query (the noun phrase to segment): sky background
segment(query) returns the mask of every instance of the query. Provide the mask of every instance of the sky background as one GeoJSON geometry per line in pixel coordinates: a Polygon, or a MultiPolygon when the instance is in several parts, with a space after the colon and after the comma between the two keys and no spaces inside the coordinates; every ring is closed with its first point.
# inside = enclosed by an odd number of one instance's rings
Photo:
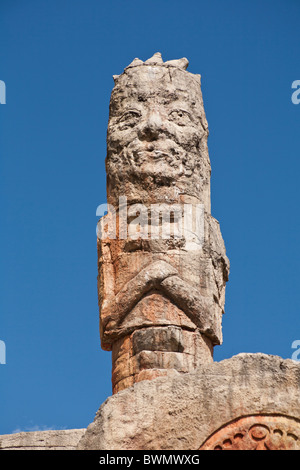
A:
{"type": "Polygon", "coordinates": [[[136,57],[145,60],[159,50],[165,60],[187,57],[190,62],[188,71],[201,74],[204,103],[210,132],[209,149],[212,168],[212,215],[219,220],[231,267],[226,293],[226,313],[223,318],[224,344],[215,348],[215,360],[219,361],[242,352],[260,352],[291,358],[293,351],[290,344],[300,338],[299,261],[299,238],[300,106],[292,103],[292,82],[300,79],[299,44],[300,0],[185,0],[117,0],[110,2],[95,0],[0,0],[0,79],[7,83],[6,105],[0,106],[0,200],[1,220],[0,243],[0,339],[6,343],[6,364],[0,365],[0,434],[34,430],[83,428],[93,421],[96,411],[111,393],[111,354],[100,349],[98,322],[96,230],[96,207],[106,201],[106,177],[104,164],[109,101],[113,83],[112,74],[119,74],[136,57]]]}

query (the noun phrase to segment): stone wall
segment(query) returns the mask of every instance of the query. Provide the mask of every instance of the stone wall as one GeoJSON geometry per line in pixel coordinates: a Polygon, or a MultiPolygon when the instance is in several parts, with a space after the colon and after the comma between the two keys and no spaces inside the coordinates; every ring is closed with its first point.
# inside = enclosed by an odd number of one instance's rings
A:
{"type": "Polygon", "coordinates": [[[110,397],[100,408],[93,423],[89,425],[79,444],[78,449],[125,450],[209,450],[224,448],[237,450],[300,449],[300,364],[291,360],[263,354],[240,354],[230,359],[201,366],[195,372],[184,374],[169,371],[169,376],[140,382],[110,397]]]}
{"type": "Polygon", "coordinates": [[[76,449],[78,442],[85,432],[85,429],[75,429],[71,430],[57,430],[45,431],[25,432],[3,435],[0,436],[0,450],[72,450],[76,449]]]}

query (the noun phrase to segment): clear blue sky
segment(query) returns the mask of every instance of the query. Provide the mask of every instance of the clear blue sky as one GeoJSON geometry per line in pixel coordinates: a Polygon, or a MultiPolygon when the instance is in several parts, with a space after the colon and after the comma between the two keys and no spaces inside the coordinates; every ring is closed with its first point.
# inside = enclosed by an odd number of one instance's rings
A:
{"type": "Polygon", "coordinates": [[[95,0],[0,0],[0,80],[5,81],[7,89],[6,105],[0,105],[1,298],[0,303],[0,339],[6,343],[7,364],[0,366],[0,434],[37,429],[62,429],[86,427],[93,419],[98,408],[111,393],[111,355],[100,350],[97,296],[96,207],[106,201],[106,178],[104,166],[109,99],[113,84],[112,75],[120,73],[136,57],[145,60],[159,50],[165,61],[186,56],[190,62],[189,71],[201,74],[205,108],[210,129],[209,148],[212,167],[212,214],[219,220],[231,265],[231,272],[226,294],[226,314],[223,319],[224,345],[215,348],[215,360],[219,361],[241,352],[261,352],[289,358],[292,354],[291,343],[300,337],[299,263],[299,241],[300,105],[291,104],[292,82],[300,79],[299,44],[300,0],[151,0],[117,0],[110,2],[95,0]]]}

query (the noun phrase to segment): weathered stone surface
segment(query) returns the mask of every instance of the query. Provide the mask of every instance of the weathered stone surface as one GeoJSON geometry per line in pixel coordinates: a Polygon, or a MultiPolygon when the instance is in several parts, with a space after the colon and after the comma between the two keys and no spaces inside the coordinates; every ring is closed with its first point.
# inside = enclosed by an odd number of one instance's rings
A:
{"type": "Polygon", "coordinates": [[[100,408],[93,423],[89,425],[78,446],[79,449],[162,450],[191,450],[229,446],[235,447],[234,436],[240,440],[239,445],[242,449],[266,447],[299,449],[300,429],[299,425],[300,415],[300,364],[291,360],[263,354],[240,354],[230,359],[201,366],[195,372],[182,374],[169,370],[166,377],[159,377],[154,380],[139,382],[107,399],[100,408]]]}
{"type": "MultiPolygon", "coordinates": [[[[128,384],[155,375],[143,370],[152,368],[162,374],[169,368],[182,372],[191,371],[200,364],[212,361],[213,347],[223,341],[221,325],[225,299],[225,285],[228,279],[229,264],[218,222],[210,215],[210,164],[207,145],[208,130],[200,86],[200,76],[187,72],[187,58],[163,62],[160,52],[144,62],[136,58],[119,76],[114,77],[115,85],[111,95],[107,140],[107,155],[106,159],[108,214],[102,218],[99,224],[98,253],[98,285],[100,316],[100,333],[102,349],[113,351],[119,358],[113,361],[112,383],[114,393],[128,384]],[[178,351],[173,351],[174,335],[160,336],[165,327],[185,331],[184,342],[178,351]],[[168,354],[139,354],[146,337],[152,342],[151,350],[182,353],[182,358],[168,354]],[[199,206],[203,207],[203,214],[198,212],[199,206]],[[190,340],[189,336],[197,339],[196,343],[190,340]],[[195,360],[185,357],[193,354],[195,360]],[[116,353],[121,346],[122,354],[116,353]],[[188,220],[192,221],[186,231],[188,220]],[[139,342],[139,353],[135,350],[139,342]]],[[[149,345],[145,345],[144,351],[149,351],[149,345]]]]}
{"type": "Polygon", "coordinates": [[[71,430],[55,430],[45,431],[23,432],[13,434],[3,435],[0,436],[0,450],[75,450],[79,441],[87,429],[73,429],[71,430]]]}
{"type": "Polygon", "coordinates": [[[136,60],[119,75],[111,97],[107,144],[107,168],[108,202],[116,206],[119,204],[119,195],[126,195],[130,203],[137,202],[177,202],[190,196],[202,201],[210,213],[210,165],[207,146],[208,128],[204,110],[200,86],[200,75],[195,75],[185,71],[187,59],[178,60],[168,64],[162,62],[159,52],[142,64],[136,60]]]}

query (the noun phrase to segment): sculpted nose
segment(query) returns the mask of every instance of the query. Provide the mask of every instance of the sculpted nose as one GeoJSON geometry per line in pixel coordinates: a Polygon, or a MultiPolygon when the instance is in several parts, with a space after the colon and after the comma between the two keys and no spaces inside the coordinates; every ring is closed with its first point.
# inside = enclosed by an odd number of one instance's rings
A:
{"type": "Polygon", "coordinates": [[[158,112],[152,111],[148,116],[144,123],[141,123],[140,130],[140,136],[142,139],[149,140],[156,140],[161,132],[162,128],[162,120],[158,112]]]}

